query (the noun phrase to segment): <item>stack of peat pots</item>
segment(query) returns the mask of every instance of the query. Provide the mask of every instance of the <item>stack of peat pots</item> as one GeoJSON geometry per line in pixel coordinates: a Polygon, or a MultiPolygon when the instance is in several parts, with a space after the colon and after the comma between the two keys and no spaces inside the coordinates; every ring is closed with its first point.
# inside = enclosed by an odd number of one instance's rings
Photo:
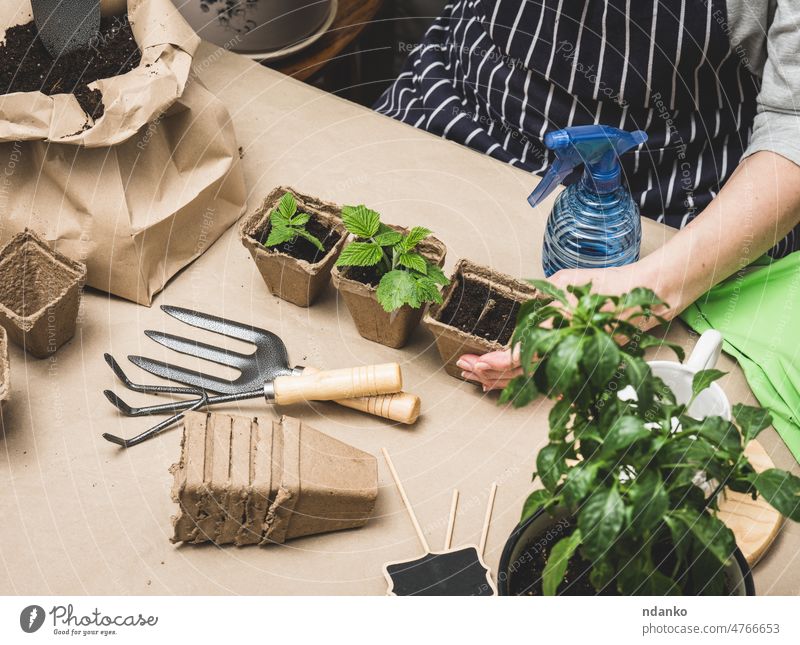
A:
{"type": "Polygon", "coordinates": [[[170,469],[174,476],[173,498],[181,508],[174,520],[173,542],[249,545],[279,543],[298,537],[363,526],[372,514],[377,496],[377,462],[375,457],[326,435],[297,419],[285,416],[279,421],[253,419],[248,417],[193,412],[186,414],[180,461],[170,469]]]}

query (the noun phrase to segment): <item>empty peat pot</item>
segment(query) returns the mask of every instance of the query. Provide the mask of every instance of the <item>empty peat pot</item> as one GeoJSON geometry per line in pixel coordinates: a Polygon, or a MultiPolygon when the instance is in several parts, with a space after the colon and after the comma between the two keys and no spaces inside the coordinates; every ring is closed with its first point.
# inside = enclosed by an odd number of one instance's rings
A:
{"type": "Polygon", "coordinates": [[[33,232],[27,229],[11,239],[0,252],[0,325],[6,329],[10,340],[37,358],[43,358],[53,353],[74,335],[79,307],[81,291],[86,277],[86,266],[51,249],[45,241],[33,232]]]}
{"type": "MultiPolygon", "coordinates": [[[[361,336],[369,340],[394,348],[401,348],[407,343],[411,334],[419,324],[426,309],[425,304],[415,309],[406,304],[392,312],[386,312],[377,299],[377,280],[370,274],[373,267],[334,267],[332,274],[332,282],[343,298],[361,336]]],[[[420,242],[416,250],[430,261],[441,267],[444,263],[447,250],[445,244],[432,235],[420,242]]],[[[409,233],[409,229],[403,227],[390,225],[392,229],[405,235],[409,233]]]]}
{"type": "Polygon", "coordinates": [[[247,545],[281,543],[294,538],[364,526],[372,514],[378,493],[377,462],[374,456],[335,439],[292,417],[284,416],[281,420],[263,419],[214,413],[189,412],[185,418],[180,461],[171,468],[174,478],[172,497],[180,506],[180,512],[173,520],[173,542],[247,545]]]}
{"type": "Polygon", "coordinates": [[[314,302],[329,282],[332,268],[346,241],[347,233],[341,221],[341,209],[336,205],[301,193],[289,187],[278,187],[269,194],[260,207],[241,222],[239,232],[242,243],[247,247],[271,293],[298,306],[307,307],[314,302]],[[322,242],[326,252],[320,252],[310,242],[298,237],[293,243],[285,243],[271,248],[265,247],[270,228],[270,215],[287,191],[295,197],[297,204],[297,211],[311,215],[307,230],[322,242]]]}
{"type": "Polygon", "coordinates": [[[8,400],[10,393],[10,362],[8,352],[7,332],[4,328],[0,326],[0,411],[8,400]]]}
{"type": "Polygon", "coordinates": [[[514,330],[517,315],[521,303],[540,296],[533,286],[487,267],[478,265],[466,259],[461,259],[457,265],[449,285],[443,293],[443,304],[430,307],[423,322],[435,336],[437,347],[448,374],[461,379],[461,369],[455,364],[462,354],[482,354],[507,348],[514,330]]]}
{"type": "MultiPolygon", "coordinates": [[[[563,510],[557,509],[553,515],[541,510],[517,526],[506,542],[501,557],[498,572],[498,590],[500,595],[542,596],[542,573],[551,549],[557,542],[574,530],[576,520],[563,510]]],[[[725,569],[726,595],[739,596],[755,596],[755,589],[750,568],[743,554],[737,546],[733,559],[725,569]]],[[[598,595],[589,581],[591,565],[576,555],[570,560],[565,581],[559,587],[558,595],[598,595]]],[[[617,595],[615,590],[604,591],[599,595],[617,595]]]]}

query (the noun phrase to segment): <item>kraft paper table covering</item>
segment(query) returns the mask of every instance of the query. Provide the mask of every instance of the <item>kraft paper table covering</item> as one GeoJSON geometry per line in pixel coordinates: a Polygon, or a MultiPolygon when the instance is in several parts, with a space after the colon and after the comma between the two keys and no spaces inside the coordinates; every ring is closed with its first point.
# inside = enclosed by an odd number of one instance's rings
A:
{"type": "MultiPolygon", "coordinates": [[[[186,335],[187,328],[160,312],[89,291],[85,296],[77,336],[50,361],[32,361],[11,347],[14,372],[0,457],[0,592],[8,594],[385,594],[382,564],[419,555],[419,544],[385,465],[379,462],[380,490],[374,518],[366,527],[349,532],[306,538],[278,547],[215,548],[171,545],[170,466],[179,456],[180,431],[173,430],[126,453],[99,438],[103,430],[131,437],[146,426],[148,419],[121,419],[100,392],[115,383],[101,356],[107,350],[122,359],[131,352],[175,360],[141,333],[148,327],[186,335]]],[[[286,185],[340,203],[365,203],[381,212],[388,223],[428,225],[448,246],[447,272],[464,256],[515,276],[541,276],[539,245],[552,199],[534,211],[524,201],[535,180],[525,173],[383,117],[204,44],[194,61],[202,81],[228,105],[242,147],[251,209],[275,186],[286,185]]],[[[500,483],[485,559],[495,573],[503,544],[518,520],[521,506],[529,490],[535,454],[546,440],[549,402],[542,398],[519,412],[498,407],[495,399],[445,374],[431,335],[421,327],[404,350],[398,351],[360,339],[343,303],[330,288],[310,310],[271,297],[234,226],[189,269],[178,275],[155,301],[203,309],[268,328],[285,339],[292,363],[334,367],[399,360],[403,366],[406,390],[423,394],[423,416],[415,427],[397,427],[328,403],[284,410],[332,436],[377,455],[382,445],[391,452],[430,543],[444,540],[451,492],[455,486],[463,493],[453,545],[478,542],[490,482],[500,483]]],[[[789,524],[754,572],[757,591],[763,594],[800,594],[800,529],[789,524]]],[[[740,370],[724,355],[719,368],[731,372],[721,383],[732,400],[755,403],[740,370]]],[[[798,472],[797,465],[772,429],[762,434],[762,443],[777,465],[798,472]]],[[[672,233],[665,228],[645,221],[645,253],[653,250],[672,233]]],[[[678,322],[669,330],[669,338],[690,349],[697,338],[678,322]]],[[[257,402],[228,410],[266,418],[273,413],[257,402]]],[[[126,364],[135,379],[150,379],[126,364]]],[[[132,403],[145,399],[125,391],[132,403]]]]}

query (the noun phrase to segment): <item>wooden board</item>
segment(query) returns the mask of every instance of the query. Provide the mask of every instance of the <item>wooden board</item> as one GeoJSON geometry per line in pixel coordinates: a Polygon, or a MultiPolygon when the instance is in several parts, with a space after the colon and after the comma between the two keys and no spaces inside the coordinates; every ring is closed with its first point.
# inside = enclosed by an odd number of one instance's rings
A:
{"type": "MultiPolygon", "coordinates": [[[[733,531],[738,545],[750,566],[755,565],[768,549],[777,535],[783,522],[783,517],[760,497],[756,502],[748,495],[727,490],[719,505],[719,518],[733,531]]],[[[753,441],[746,447],[745,452],[756,471],[761,472],[775,466],[772,460],[758,441],[753,441]]]]}

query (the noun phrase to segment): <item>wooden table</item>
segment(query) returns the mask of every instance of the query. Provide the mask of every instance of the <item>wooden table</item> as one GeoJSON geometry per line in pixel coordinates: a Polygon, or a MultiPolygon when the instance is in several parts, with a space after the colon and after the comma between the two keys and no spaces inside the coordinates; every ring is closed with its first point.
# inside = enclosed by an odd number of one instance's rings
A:
{"type": "Polygon", "coordinates": [[[328,32],[307,49],[287,58],[268,63],[268,66],[296,79],[305,81],[320,71],[351,45],[375,17],[384,4],[383,0],[339,0],[337,15],[328,32]]]}
{"type": "MultiPolygon", "coordinates": [[[[12,347],[12,397],[0,446],[0,594],[382,594],[387,589],[381,573],[383,563],[420,556],[418,542],[384,463],[379,462],[380,490],[374,518],[362,529],[307,538],[281,546],[237,548],[172,546],[169,466],[179,457],[180,432],[174,430],[125,452],[99,438],[104,431],[131,437],[145,427],[147,419],[121,419],[102,396],[102,389],[116,385],[101,356],[106,350],[121,358],[132,353],[174,359],[142,335],[149,328],[185,334],[187,330],[154,307],[149,309],[93,292],[86,295],[78,335],[50,361],[32,361],[12,347]]],[[[390,223],[427,225],[449,246],[446,271],[464,256],[517,276],[541,276],[540,251],[545,219],[554,197],[533,211],[525,200],[536,180],[525,172],[371,112],[237,56],[204,46],[195,58],[201,80],[229,106],[243,152],[252,208],[275,186],[285,184],[339,203],[366,203],[380,211],[390,223]]],[[[393,350],[359,338],[347,311],[331,288],[311,310],[271,298],[249,255],[232,229],[168,286],[156,301],[196,308],[271,329],[285,339],[293,363],[333,367],[395,360],[402,364],[407,389],[423,395],[423,417],[413,428],[399,427],[329,404],[287,410],[320,430],[378,455],[384,445],[390,450],[430,545],[443,543],[452,488],[462,492],[454,545],[478,542],[490,483],[500,483],[485,559],[495,572],[504,542],[518,520],[537,452],[546,440],[549,400],[539,399],[523,410],[499,408],[495,398],[445,374],[431,336],[422,328],[404,350],[393,350]]],[[[800,529],[789,523],[754,572],[759,594],[800,594],[800,529]]],[[[719,366],[730,373],[720,383],[733,401],[754,402],[741,371],[725,356],[719,366]]],[[[790,453],[770,429],[759,438],[776,465],[799,472],[790,453]]],[[[644,253],[651,252],[673,232],[648,220],[644,224],[644,253]]],[[[696,338],[676,322],[667,336],[690,350],[696,338]]],[[[239,408],[243,414],[267,417],[274,413],[257,402],[239,408]]],[[[149,378],[131,367],[134,378],[149,378]]],[[[144,399],[125,392],[134,404],[144,399]]]]}

